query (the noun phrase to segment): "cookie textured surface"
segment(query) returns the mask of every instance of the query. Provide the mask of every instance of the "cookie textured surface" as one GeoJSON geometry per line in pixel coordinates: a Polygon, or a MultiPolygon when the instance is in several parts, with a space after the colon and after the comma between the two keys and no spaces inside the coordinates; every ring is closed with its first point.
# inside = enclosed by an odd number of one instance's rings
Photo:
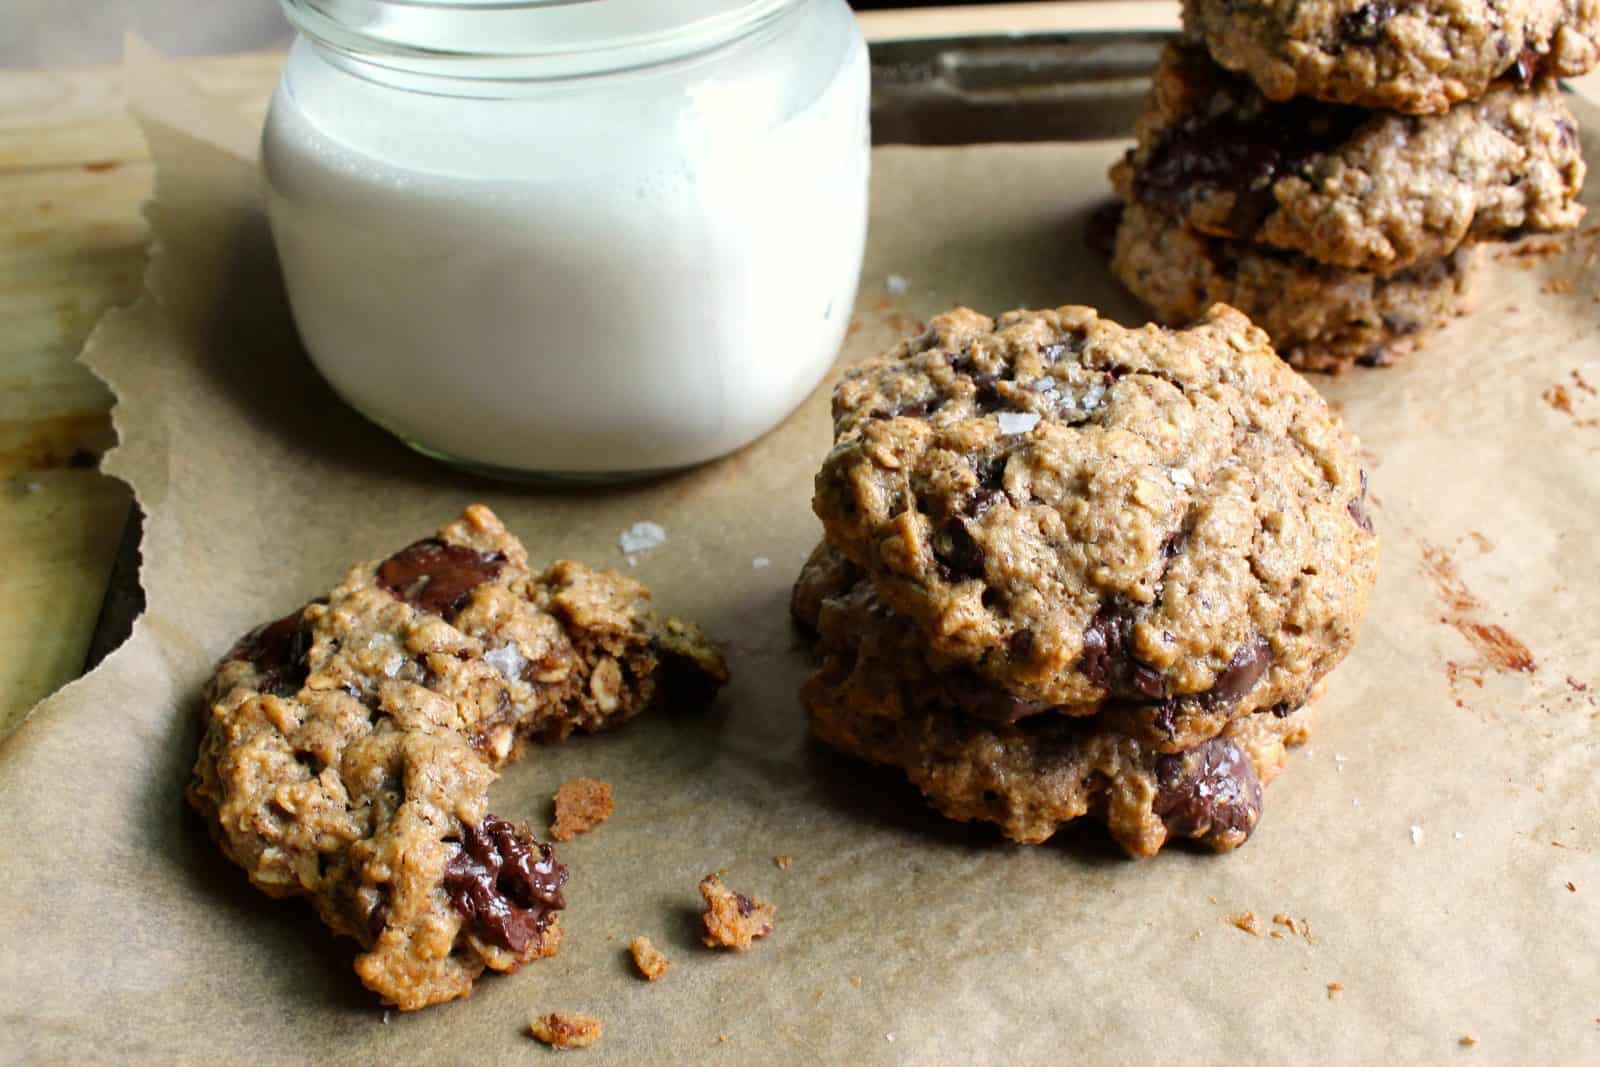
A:
{"type": "Polygon", "coordinates": [[[1471,280],[1476,261],[1476,248],[1467,245],[1444,257],[1385,275],[1326,266],[1299,255],[1200,234],[1167,215],[1135,202],[1124,207],[1115,242],[1111,271],[1159,321],[1173,326],[1193,321],[1217,301],[1237,307],[1266,331],[1281,357],[1300,369],[1336,373],[1356,364],[1383,365],[1416,347],[1434,329],[1469,309],[1471,280]]]}
{"type": "Polygon", "coordinates": [[[521,753],[526,739],[549,740],[618,725],[663,697],[701,698],[727,679],[719,654],[693,625],[658,615],[640,583],[565,560],[533,573],[524,548],[487,509],[475,506],[438,534],[382,560],[357,565],[327,597],[249,634],[224,657],[208,687],[205,732],[187,796],[227,855],[272,897],[307,897],[332,929],[361,943],[356,972],[385,1001],[407,1010],[466,995],[484,968],[505,972],[557,950],[565,868],[525,828],[489,813],[488,794],[496,769],[521,753]]]}
{"type": "Polygon", "coordinates": [[[963,821],[994,822],[1007,837],[1022,843],[1042,843],[1064,824],[1080,818],[1100,819],[1129,854],[1149,856],[1175,838],[1192,838],[1220,852],[1234,848],[1249,838],[1262,813],[1262,785],[1278,773],[1288,745],[1301,743],[1309,733],[1310,708],[1262,710],[1229,720],[1216,734],[1171,752],[1118,731],[1113,719],[1038,715],[1014,722],[995,721],[972,703],[970,685],[954,683],[929,665],[918,629],[887,606],[861,571],[824,544],[812,555],[797,583],[793,607],[798,620],[816,633],[820,665],[801,690],[816,736],[840,751],[900,768],[944,816],[963,821]]]}
{"type": "Polygon", "coordinates": [[[1600,62],[1600,0],[1330,0],[1183,0],[1186,32],[1203,43],[1221,65],[1250,77],[1271,100],[1305,96],[1327,101],[1417,114],[1442,112],[1455,102],[1476,98],[1495,80],[1510,76],[1526,81],[1542,75],[1568,77],[1584,73],[1600,62]]]}
{"type": "Polygon", "coordinates": [[[1083,307],[1008,312],[996,320],[964,308],[936,316],[926,332],[850,370],[834,392],[835,444],[817,477],[814,503],[830,546],[865,572],[885,603],[915,626],[932,667],[947,676],[969,675],[1005,697],[983,716],[995,721],[1116,714],[1170,739],[1214,733],[1220,723],[1266,707],[1297,707],[1352,644],[1376,572],[1377,544],[1367,513],[1357,443],[1308,384],[1276,357],[1262,332],[1235,309],[1217,306],[1190,330],[1126,329],[1083,307]]]}
{"type": "Polygon", "coordinates": [[[1153,93],[1138,126],[1136,146],[1112,172],[1120,196],[1172,216],[1201,233],[1294,251],[1331,266],[1388,273],[1449,254],[1464,242],[1570,229],[1584,214],[1577,201],[1585,171],[1575,122],[1552,78],[1525,88],[1514,82],[1498,81],[1480,99],[1464,102],[1437,116],[1415,117],[1301,100],[1268,102],[1252,84],[1219,68],[1201,49],[1168,46],[1155,77],[1153,93]]]}

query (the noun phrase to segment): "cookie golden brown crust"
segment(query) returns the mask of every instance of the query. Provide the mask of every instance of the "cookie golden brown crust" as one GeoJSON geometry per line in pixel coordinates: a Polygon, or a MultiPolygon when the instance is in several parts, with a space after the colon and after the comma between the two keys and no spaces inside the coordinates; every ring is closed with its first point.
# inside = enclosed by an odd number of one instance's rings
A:
{"type": "Polygon", "coordinates": [[[1219,68],[1200,48],[1171,46],[1165,50],[1149,101],[1139,121],[1137,144],[1112,171],[1119,197],[1164,213],[1204,234],[1293,251],[1330,266],[1388,274],[1449,254],[1464,242],[1570,230],[1584,215],[1578,197],[1585,172],[1576,124],[1553,78],[1526,87],[1502,79],[1481,96],[1435,116],[1416,117],[1299,100],[1270,103],[1250,83],[1219,68]]]}
{"type": "Polygon", "coordinates": [[[834,393],[836,443],[816,479],[814,503],[829,545],[866,573],[883,602],[917,628],[933,667],[949,678],[980,678],[974,693],[994,700],[973,714],[1001,724],[1044,714],[1080,716],[1114,712],[1169,738],[1211,736],[1228,720],[1266,707],[1296,707],[1351,646],[1376,572],[1377,540],[1370,528],[1357,443],[1311,387],[1275,356],[1264,335],[1237,311],[1219,305],[1189,330],[1125,329],[1082,307],[1010,312],[995,320],[963,308],[935,317],[925,333],[851,369],[834,393]]]}
{"type": "Polygon", "coordinates": [[[1477,249],[1467,245],[1442,258],[1387,275],[1329,267],[1299,255],[1201,235],[1163,213],[1134,202],[1124,207],[1116,235],[1111,271],[1157,320],[1176,327],[1195,320],[1218,301],[1239,308],[1267,333],[1282,358],[1300,370],[1339,373],[1355,365],[1384,366],[1417,347],[1432,331],[1468,309],[1477,249]]]}
{"type": "Polygon", "coordinates": [[[526,829],[490,814],[487,795],[497,768],[519,755],[526,739],[553,740],[626,722],[680,682],[702,692],[727,678],[719,654],[692,625],[659,616],[639,583],[565,560],[531,573],[525,550],[488,509],[475,506],[437,535],[384,559],[356,566],[329,596],[246,636],[222,660],[207,689],[207,724],[187,796],[225,852],[268,895],[307,897],[332,929],[361,943],[356,972],[384,1001],[408,1010],[466,995],[484,968],[507,971],[557,950],[565,868],[526,829]]]}
{"type": "Polygon", "coordinates": [[[1184,0],[1185,32],[1204,44],[1219,64],[1250,77],[1273,101],[1305,96],[1329,102],[1418,114],[1440,113],[1457,101],[1478,98],[1493,81],[1510,75],[1527,81],[1539,76],[1570,77],[1585,73],[1600,62],[1600,0],[1320,0],[1184,0]]]}

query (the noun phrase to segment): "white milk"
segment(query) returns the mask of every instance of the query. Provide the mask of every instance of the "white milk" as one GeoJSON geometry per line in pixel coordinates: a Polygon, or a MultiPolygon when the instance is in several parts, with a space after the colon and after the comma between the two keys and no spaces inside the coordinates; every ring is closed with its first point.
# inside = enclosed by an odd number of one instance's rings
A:
{"type": "Polygon", "coordinates": [[[681,467],[724,455],[774,427],[815,387],[836,354],[850,315],[865,240],[867,159],[867,53],[840,0],[801,0],[764,39],[651,69],[551,82],[501,100],[396,87],[340,68],[305,38],[295,45],[268,120],[262,151],[274,234],[300,334],[320,372],[354,407],[424,451],[500,472],[598,477],[681,467]]]}

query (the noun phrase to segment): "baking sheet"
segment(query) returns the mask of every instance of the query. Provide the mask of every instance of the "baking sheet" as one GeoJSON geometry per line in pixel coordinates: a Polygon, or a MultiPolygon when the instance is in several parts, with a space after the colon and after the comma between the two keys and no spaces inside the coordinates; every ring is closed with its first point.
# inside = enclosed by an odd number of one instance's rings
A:
{"type": "MultiPolygon", "coordinates": [[[[1600,1048],[1600,794],[1600,641],[1600,528],[1600,232],[1586,230],[1547,255],[1496,259],[1479,283],[1479,310],[1393,369],[1317,381],[1365,441],[1384,565],[1359,648],[1332,679],[1313,741],[1268,790],[1265,818],[1250,844],[1225,858],[1181,851],[1134,863],[1089,830],[1031,849],[931,817],[909,787],[809,743],[795,691],[809,661],[785,614],[788,585],[819,530],[808,508],[811,476],[828,443],[826,385],[780,429],[731,459],[644,487],[577,493],[532,492],[476,481],[416,457],[339,405],[297,351],[260,213],[249,128],[204,106],[147,57],[132,72],[159,167],[150,297],[100,326],[85,358],[116,390],[120,445],[106,467],[133,485],[147,517],[143,551],[148,607],[127,646],[46,703],[0,749],[0,940],[9,966],[0,999],[8,1056],[81,1061],[87,1053],[179,1061],[491,1061],[540,1052],[524,1034],[529,1013],[566,1009],[599,1014],[607,1034],[585,1061],[848,1062],[1441,1061],[1469,1034],[1491,1060],[1594,1061],[1600,1048]],[[198,686],[237,633],[330,587],[350,561],[401,546],[476,499],[491,504],[540,556],[626,567],[616,536],[643,518],[662,523],[669,539],[633,569],[671,610],[697,618],[726,643],[736,680],[708,713],[647,717],[614,734],[533,752],[496,785],[495,810],[542,825],[556,784],[581,773],[613,782],[618,815],[560,852],[573,869],[562,954],[511,977],[485,977],[472,999],[410,1015],[384,1012],[351,974],[352,944],[333,940],[303,906],[270,902],[217,854],[180,800],[199,729],[198,686]],[[779,904],[777,932],[748,955],[715,955],[697,945],[695,882],[719,867],[733,885],[779,904]],[[676,962],[661,984],[638,982],[622,955],[633,934],[650,935],[676,962]]],[[[1142,318],[1078,239],[1118,144],[878,150],[865,278],[843,362],[874,352],[942,307],[1092,303],[1129,322],[1142,318]]]]}

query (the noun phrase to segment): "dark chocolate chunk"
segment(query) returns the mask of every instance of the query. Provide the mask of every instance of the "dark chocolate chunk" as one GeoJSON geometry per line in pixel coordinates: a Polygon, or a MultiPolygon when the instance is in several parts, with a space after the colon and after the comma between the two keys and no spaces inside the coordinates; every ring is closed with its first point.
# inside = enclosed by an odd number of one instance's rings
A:
{"type": "Polygon", "coordinates": [[[242,639],[230,650],[224,659],[249,661],[260,674],[255,691],[278,696],[292,696],[300,690],[308,674],[307,654],[311,643],[310,626],[303,620],[303,608],[284,617],[256,628],[242,639]]]}
{"type": "Polygon", "coordinates": [[[505,557],[500,552],[484,553],[462,546],[447,544],[436,539],[426,539],[413,544],[392,556],[378,568],[378,582],[385,589],[419,610],[448,617],[460,609],[478,586],[493,579],[499,573],[505,557]]]}
{"type": "Polygon", "coordinates": [[[1235,704],[1252,689],[1266,671],[1271,661],[1271,645],[1264,636],[1257,634],[1236,651],[1226,668],[1218,674],[1212,686],[1203,696],[1206,703],[1212,707],[1235,704]]]}
{"type": "Polygon", "coordinates": [[[1541,58],[1538,52],[1531,48],[1525,47],[1519,54],[1513,64],[1511,74],[1525,86],[1530,85],[1538,74],[1541,63],[1541,58]]]}
{"type": "Polygon", "coordinates": [[[1394,363],[1394,355],[1386,345],[1380,345],[1358,357],[1356,362],[1363,367],[1378,368],[1390,366],[1394,363]]]}
{"type": "Polygon", "coordinates": [[[1231,739],[1216,737],[1188,751],[1161,757],[1155,767],[1157,789],[1153,811],[1164,820],[1170,834],[1193,838],[1215,838],[1248,837],[1259,819],[1262,795],[1260,781],[1251,762],[1231,739]]]}
{"type": "Polygon", "coordinates": [[[1080,659],[1080,670],[1091,683],[1103,689],[1111,690],[1124,673],[1128,642],[1133,622],[1132,615],[1120,603],[1108,602],[1104,603],[1085,629],[1083,637],[1083,648],[1080,659]]]}
{"type": "Polygon", "coordinates": [[[947,583],[983,577],[984,572],[984,552],[968,530],[965,522],[958,518],[953,518],[941,524],[935,532],[933,539],[933,553],[941,576],[947,583]]]}
{"type": "Polygon", "coordinates": [[[1359,109],[1298,99],[1241,109],[1240,102],[1254,96],[1236,79],[1210,71],[1206,60],[1207,69],[1199,78],[1224,80],[1219,89],[1200,102],[1192,116],[1166,130],[1134,178],[1134,194],[1141,202],[1180,216],[1195,198],[1217,190],[1235,195],[1226,228],[1232,237],[1250,239],[1277,205],[1273,189],[1276,179],[1301,173],[1317,156],[1350,137],[1368,115],[1359,109]]]}
{"type": "Polygon", "coordinates": [[[1341,17],[1338,24],[1339,36],[1349,41],[1369,43],[1377,39],[1383,27],[1396,13],[1394,5],[1390,0],[1376,0],[1364,4],[1341,17]]]}
{"type": "Polygon", "coordinates": [[[567,878],[567,869],[555,860],[553,849],[507,821],[490,814],[478,827],[465,826],[461,849],[445,866],[443,885],[455,908],[464,916],[477,936],[520,955],[549,925],[555,912],[565,907],[561,890],[567,878]]]}
{"type": "Polygon", "coordinates": [[[956,710],[968,716],[985,722],[1008,725],[1050,710],[1054,705],[1017,696],[967,671],[951,671],[942,676],[946,697],[956,710]]]}

